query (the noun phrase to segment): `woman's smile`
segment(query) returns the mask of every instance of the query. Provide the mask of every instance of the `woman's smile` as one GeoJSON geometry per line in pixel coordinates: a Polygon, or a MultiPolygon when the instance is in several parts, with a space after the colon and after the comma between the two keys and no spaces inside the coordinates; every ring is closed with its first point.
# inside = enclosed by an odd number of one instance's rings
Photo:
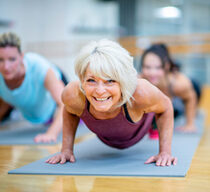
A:
{"type": "Polygon", "coordinates": [[[97,101],[103,102],[108,100],[112,97],[108,97],[100,98],[94,97],[96,101],[97,101]]]}

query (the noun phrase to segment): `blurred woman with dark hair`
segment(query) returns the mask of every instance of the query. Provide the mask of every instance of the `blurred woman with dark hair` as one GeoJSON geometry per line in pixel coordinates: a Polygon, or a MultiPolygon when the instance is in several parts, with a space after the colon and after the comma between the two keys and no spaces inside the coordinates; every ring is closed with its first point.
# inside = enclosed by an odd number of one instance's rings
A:
{"type": "MultiPolygon", "coordinates": [[[[173,62],[171,58],[168,50],[165,44],[159,43],[161,44],[155,44],[150,47],[146,50],[144,52],[141,58],[141,72],[140,77],[144,78],[151,82],[154,85],[159,88],[159,89],[173,100],[178,101],[173,98],[179,98],[183,101],[184,105],[184,109],[186,118],[186,124],[180,127],[179,130],[186,132],[192,132],[196,131],[196,128],[194,122],[198,102],[201,94],[199,85],[194,81],[190,80],[189,78],[179,71],[179,66],[173,62]]],[[[180,109],[179,105],[174,102],[174,116],[176,117],[184,111],[180,109]]]]}

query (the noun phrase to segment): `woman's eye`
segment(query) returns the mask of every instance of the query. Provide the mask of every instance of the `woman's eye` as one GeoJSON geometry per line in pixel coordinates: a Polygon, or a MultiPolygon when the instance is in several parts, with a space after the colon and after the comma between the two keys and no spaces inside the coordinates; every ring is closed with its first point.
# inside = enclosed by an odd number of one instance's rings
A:
{"type": "Polygon", "coordinates": [[[15,58],[9,58],[10,61],[15,61],[17,59],[15,58]]]}
{"type": "Polygon", "coordinates": [[[112,79],[106,81],[109,83],[114,83],[116,81],[114,80],[110,80],[112,79]]]}
{"type": "Polygon", "coordinates": [[[87,79],[87,82],[95,82],[95,80],[93,79],[87,79]]]}

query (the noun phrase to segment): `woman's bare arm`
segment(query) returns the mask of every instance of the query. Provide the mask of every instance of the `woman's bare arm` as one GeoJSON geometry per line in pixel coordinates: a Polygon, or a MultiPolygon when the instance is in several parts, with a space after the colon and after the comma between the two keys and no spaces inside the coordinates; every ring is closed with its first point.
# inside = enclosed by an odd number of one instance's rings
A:
{"type": "Polygon", "coordinates": [[[8,111],[9,110],[13,107],[0,98],[0,123],[2,121],[4,116],[8,111]]]}
{"type": "Polygon", "coordinates": [[[169,98],[165,95],[156,87],[152,85],[152,84],[145,80],[140,80],[139,85],[139,97],[136,99],[136,95],[135,98],[137,101],[140,105],[139,107],[144,109],[144,113],[155,112],[156,114],[156,121],[159,133],[159,154],[155,156],[150,157],[145,163],[149,163],[156,162],[156,165],[159,166],[171,165],[171,163],[176,164],[177,160],[176,158],[172,157],[171,151],[171,147],[173,131],[174,124],[173,113],[173,109],[172,104],[169,98]]]}
{"type": "Polygon", "coordinates": [[[186,124],[184,126],[180,127],[180,130],[191,132],[195,131],[196,129],[194,122],[196,114],[197,106],[197,102],[195,90],[194,90],[191,82],[187,77],[183,75],[179,75],[179,77],[177,80],[177,81],[174,86],[174,91],[175,95],[179,97],[183,100],[185,107],[186,124]]]}
{"type": "Polygon", "coordinates": [[[51,164],[60,163],[62,164],[66,162],[66,161],[75,162],[75,158],[73,152],[74,143],[76,131],[79,123],[80,117],[79,117],[81,113],[83,110],[83,105],[84,107],[83,100],[79,98],[81,97],[79,93],[77,83],[76,86],[74,82],[70,84],[64,89],[62,96],[62,98],[65,108],[64,106],[63,113],[63,137],[62,148],[61,153],[47,160],[46,162],[51,164]]]}
{"type": "Polygon", "coordinates": [[[56,141],[57,136],[58,136],[62,129],[62,120],[63,104],[61,100],[61,95],[64,88],[64,84],[61,80],[57,78],[53,70],[51,69],[49,69],[46,75],[44,84],[46,88],[50,93],[52,97],[56,103],[57,106],[55,114],[54,113],[53,121],[46,132],[47,133],[42,134],[38,134],[35,138],[35,142],[47,142],[56,141]]]}

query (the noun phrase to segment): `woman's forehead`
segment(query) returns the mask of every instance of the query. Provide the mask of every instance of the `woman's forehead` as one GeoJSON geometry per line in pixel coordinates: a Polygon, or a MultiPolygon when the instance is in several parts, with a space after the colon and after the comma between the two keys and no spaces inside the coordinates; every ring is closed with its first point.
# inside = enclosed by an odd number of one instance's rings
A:
{"type": "Polygon", "coordinates": [[[101,70],[102,71],[97,71],[93,70],[88,66],[85,72],[84,77],[92,77],[104,79],[110,79],[111,77],[111,75],[106,74],[106,73],[101,70]]]}
{"type": "Polygon", "coordinates": [[[144,64],[157,65],[162,65],[161,58],[157,55],[153,53],[149,53],[145,56],[144,60],[144,64]]]}

